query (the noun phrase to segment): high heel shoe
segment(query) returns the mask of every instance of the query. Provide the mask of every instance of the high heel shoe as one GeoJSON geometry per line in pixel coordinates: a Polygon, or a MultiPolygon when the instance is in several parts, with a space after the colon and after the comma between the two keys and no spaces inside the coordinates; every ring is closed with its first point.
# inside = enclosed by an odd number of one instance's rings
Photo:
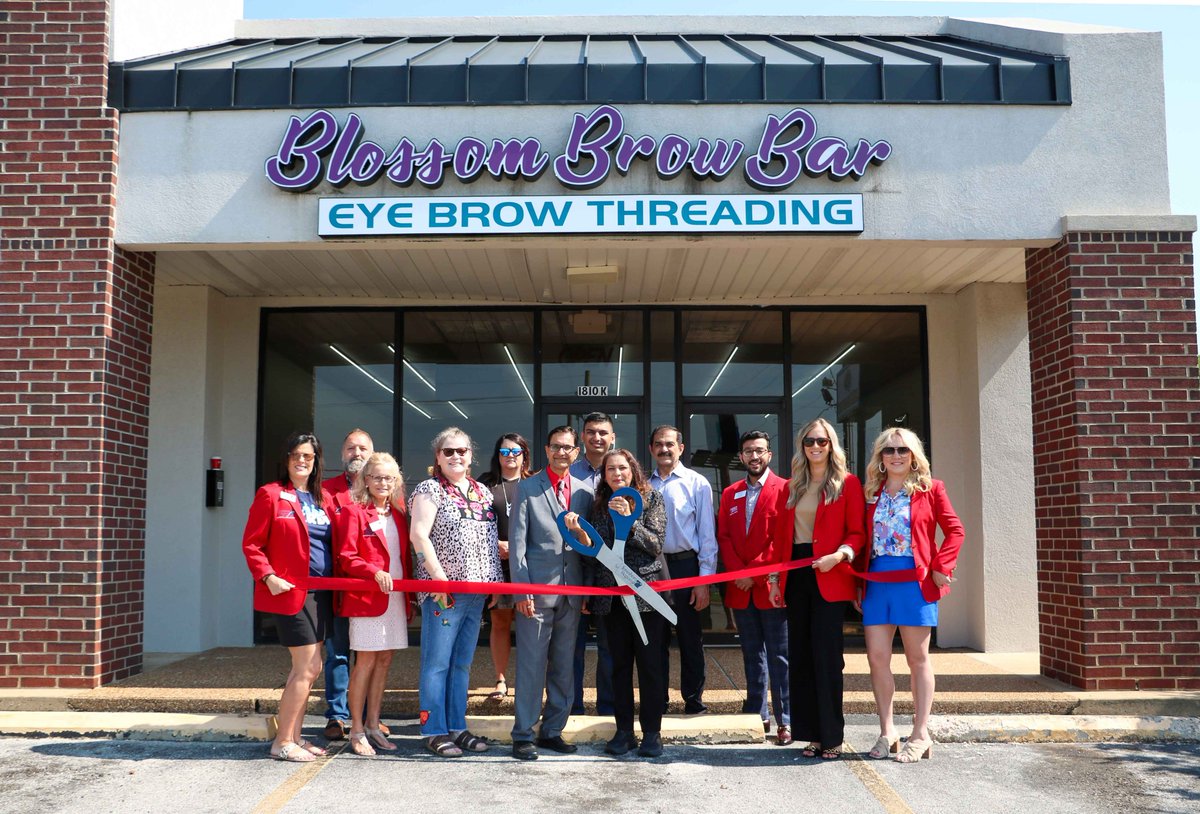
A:
{"type": "Polygon", "coordinates": [[[373,746],[386,751],[394,751],[399,748],[383,736],[382,732],[378,729],[366,729],[365,734],[373,746]]]}
{"type": "Polygon", "coordinates": [[[906,763],[912,763],[917,762],[922,759],[931,759],[933,741],[930,739],[915,739],[910,737],[899,751],[895,759],[897,762],[906,763]]]}
{"type": "Polygon", "coordinates": [[[868,753],[868,757],[872,759],[879,760],[885,759],[891,754],[896,754],[899,749],[899,736],[893,736],[890,738],[885,735],[881,735],[868,753]]]}
{"type": "Polygon", "coordinates": [[[376,753],[368,741],[366,732],[349,732],[349,739],[350,747],[354,754],[362,756],[374,756],[376,753]]]}

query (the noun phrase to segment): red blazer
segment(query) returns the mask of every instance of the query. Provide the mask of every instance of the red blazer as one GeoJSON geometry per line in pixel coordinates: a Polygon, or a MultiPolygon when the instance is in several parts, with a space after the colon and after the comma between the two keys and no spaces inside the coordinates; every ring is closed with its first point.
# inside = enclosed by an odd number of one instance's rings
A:
{"type": "MultiPolygon", "coordinates": [[[[857,557],[867,544],[864,520],[865,499],[861,483],[856,476],[847,473],[840,496],[831,504],[827,504],[823,494],[817,510],[813,533],[813,556],[821,557],[835,552],[843,545],[849,546],[857,557]]],[[[851,601],[857,599],[857,582],[849,562],[842,562],[826,573],[814,570],[820,595],[828,602],[851,601]]],[[[789,559],[794,535],[794,508],[787,508],[788,491],[785,487],[780,497],[776,520],[777,545],[786,547],[789,559]]]]}
{"type": "Polygon", "coordinates": [[[351,504],[350,489],[350,484],[343,472],[322,481],[322,487],[332,498],[334,508],[331,517],[351,504]]]}
{"type": "MultiPolygon", "coordinates": [[[[725,570],[729,571],[787,561],[790,554],[790,542],[786,549],[782,549],[774,532],[781,491],[786,496],[788,480],[772,472],[762,487],[762,491],[756,503],[748,532],[745,523],[747,481],[743,479],[726,488],[721,495],[717,526],[717,536],[720,554],[725,570]]],[[[726,583],[724,602],[728,608],[745,610],[752,598],[756,608],[771,609],[767,576],[754,577],[754,585],[750,591],[740,589],[731,581],[726,583]]],[[[785,577],[781,574],[781,587],[785,577]]]]}
{"type": "MultiPolygon", "coordinates": [[[[339,515],[338,525],[340,530],[341,545],[335,565],[338,576],[372,579],[379,570],[389,571],[391,565],[380,517],[374,505],[349,504],[339,515]]],[[[382,615],[388,608],[390,595],[375,588],[370,590],[339,592],[335,610],[341,616],[372,617],[382,615]]],[[[408,523],[404,514],[393,508],[391,514],[396,524],[400,540],[401,562],[405,578],[412,578],[408,523]]],[[[411,609],[402,592],[394,598],[404,604],[407,619],[411,620],[411,609]]]]}
{"type": "MultiPolygon", "coordinates": [[[[915,492],[911,497],[911,520],[913,557],[916,566],[926,568],[928,572],[921,584],[921,590],[927,602],[935,602],[950,592],[949,586],[939,589],[932,579],[932,571],[936,570],[950,577],[956,567],[957,557],[965,536],[963,527],[952,507],[942,481],[934,480],[928,492],[915,492]],[[944,539],[940,550],[935,544],[937,526],[943,530],[944,539]]],[[[873,518],[877,502],[873,500],[867,507],[866,519],[867,527],[873,530],[873,518]]],[[[867,570],[873,546],[869,544],[864,547],[861,570],[867,570]]]]}
{"type": "MultiPolygon", "coordinates": [[[[260,486],[251,505],[242,543],[244,554],[254,581],[253,608],[258,611],[289,615],[299,612],[305,600],[309,567],[310,545],[307,527],[296,492],[291,486],[283,487],[277,481],[260,486]],[[262,579],[272,573],[299,587],[273,597],[262,579]]],[[[338,548],[337,529],[331,518],[332,557],[338,548]]],[[[329,513],[332,498],[322,489],[322,506],[329,513]]]]}

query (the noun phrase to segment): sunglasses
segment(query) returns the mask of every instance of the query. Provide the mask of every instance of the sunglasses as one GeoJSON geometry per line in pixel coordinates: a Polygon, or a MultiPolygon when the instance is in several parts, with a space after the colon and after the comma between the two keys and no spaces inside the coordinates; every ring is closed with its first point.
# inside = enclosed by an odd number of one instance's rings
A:
{"type": "Polygon", "coordinates": [[[503,457],[516,457],[523,454],[523,449],[519,447],[516,448],[502,447],[498,449],[499,455],[503,457]]]}
{"type": "Polygon", "coordinates": [[[440,450],[443,456],[447,458],[453,457],[456,454],[461,457],[466,457],[470,451],[470,448],[466,447],[451,448],[447,447],[440,450]]]}
{"type": "Polygon", "coordinates": [[[823,438],[805,437],[802,442],[804,447],[809,448],[816,446],[823,448],[829,445],[831,439],[823,438]]]}
{"type": "Polygon", "coordinates": [[[897,447],[887,446],[882,448],[881,452],[883,456],[901,456],[908,455],[911,451],[909,447],[903,446],[897,447]]]}
{"type": "Polygon", "coordinates": [[[291,452],[288,457],[292,460],[305,463],[310,463],[315,460],[315,455],[310,453],[291,452]]]}

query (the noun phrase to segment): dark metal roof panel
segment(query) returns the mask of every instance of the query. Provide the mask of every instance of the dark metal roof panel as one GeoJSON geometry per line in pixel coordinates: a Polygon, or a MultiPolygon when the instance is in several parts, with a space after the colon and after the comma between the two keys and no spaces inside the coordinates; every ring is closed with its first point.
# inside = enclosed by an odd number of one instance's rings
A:
{"type": "Polygon", "coordinates": [[[1028,52],[946,36],[772,36],[701,34],[606,35],[287,38],[237,41],[110,65],[110,104],[123,111],[185,110],[368,105],[575,104],[582,103],[867,103],[1070,104],[1069,60],[1062,56],[1028,52]]]}

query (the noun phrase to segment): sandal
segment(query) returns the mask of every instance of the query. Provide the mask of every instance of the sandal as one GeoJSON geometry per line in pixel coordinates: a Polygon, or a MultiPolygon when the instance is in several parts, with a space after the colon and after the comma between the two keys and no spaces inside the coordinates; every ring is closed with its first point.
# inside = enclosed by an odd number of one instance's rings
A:
{"type": "Polygon", "coordinates": [[[367,732],[350,732],[349,739],[351,749],[354,754],[362,756],[374,756],[376,753],[367,739],[367,732]]]}
{"type": "Polygon", "coordinates": [[[506,682],[503,678],[496,682],[496,689],[487,697],[491,701],[498,702],[504,700],[508,694],[508,687],[506,682]]]}
{"type": "Polygon", "coordinates": [[[881,734],[868,753],[868,757],[875,760],[881,760],[887,758],[890,754],[894,754],[898,752],[899,744],[899,736],[894,736],[890,737],[881,734]]]}
{"type": "Polygon", "coordinates": [[[298,743],[300,747],[309,753],[317,757],[323,757],[329,753],[324,749],[311,743],[306,740],[302,740],[298,743]]]}
{"type": "Polygon", "coordinates": [[[366,729],[364,734],[368,737],[372,745],[386,751],[395,751],[398,747],[386,738],[379,729],[366,729]]]}
{"type": "Polygon", "coordinates": [[[316,758],[299,744],[292,742],[286,742],[280,748],[278,752],[272,750],[268,753],[274,759],[289,762],[305,763],[314,761],[316,758]]]}
{"type": "Polygon", "coordinates": [[[915,739],[910,737],[899,751],[895,759],[897,762],[906,763],[915,763],[922,759],[931,759],[932,747],[933,742],[931,738],[923,739],[915,739]]]}
{"type": "Polygon", "coordinates": [[[840,758],[842,753],[842,746],[839,745],[835,747],[822,748],[821,753],[821,760],[836,760],[840,758]]]}
{"type": "Polygon", "coordinates": [[[477,753],[486,751],[490,748],[490,744],[487,738],[474,735],[467,730],[463,730],[454,740],[454,743],[464,751],[476,752],[477,753]]]}
{"type": "Polygon", "coordinates": [[[818,756],[821,752],[821,744],[814,742],[810,742],[802,749],[801,753],[804,757],[813,758],[818,756]]]}
{"type": "Polygon", "coordinates": [[[462,756],[463,752],[448,735],[431,736],[425,740],[425,745],[426,749],[435,755],[442,757],[457,757],[462,756]]]}

